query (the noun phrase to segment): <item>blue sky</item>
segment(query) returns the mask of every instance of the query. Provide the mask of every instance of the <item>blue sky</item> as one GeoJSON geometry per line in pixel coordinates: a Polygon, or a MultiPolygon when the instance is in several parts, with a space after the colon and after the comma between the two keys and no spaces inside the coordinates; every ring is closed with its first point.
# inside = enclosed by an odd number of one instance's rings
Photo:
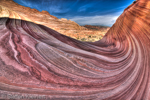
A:
{"type": "Polygon", "coordinates": [[[111,26],[113,25],[118,17],[123,11],[123,10],[131,4],[134,0],[12,0],[14,1],[21,5],[32,8],[34,8],[40,11],[45,10],[49,12],[50,14],[55,16],[58,18],[62,18],[71,19],[71,20],[76,22],[81,25],[87,25],[85,24],[92,25],[96,25],[111,26]]]}

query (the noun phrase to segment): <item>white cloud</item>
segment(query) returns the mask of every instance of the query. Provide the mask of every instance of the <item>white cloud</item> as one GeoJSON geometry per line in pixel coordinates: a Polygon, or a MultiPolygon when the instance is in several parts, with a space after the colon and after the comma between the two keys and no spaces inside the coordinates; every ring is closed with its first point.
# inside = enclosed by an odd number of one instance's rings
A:
{"type": "Polygon", "coordinates": [[[111,26],[115,23],[116,19],[120,16],[118,15],[105,15],[101,16],[91,16],[83,17],[85,16],[81,17],[83,16],[79,16],[69,19],[76,22],[81,25],[100,25],[107,26],[111,26]]]}
{"type": "Polygon", "coordinates": [[[87,9],[88,8],[92,6],[92,4],[86,4],[86,5],[79,7],[78,12],[86,11],[87,9]]]}

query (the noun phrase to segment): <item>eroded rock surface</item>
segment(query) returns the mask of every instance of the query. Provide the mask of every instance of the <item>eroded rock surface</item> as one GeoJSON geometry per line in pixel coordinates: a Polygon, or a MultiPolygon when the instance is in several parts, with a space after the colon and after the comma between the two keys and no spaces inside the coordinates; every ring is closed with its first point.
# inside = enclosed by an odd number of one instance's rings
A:
{"type": "Polygon", "coordinates": [[[0,98],[9,97],[8,95],[15,95],[27,97],[24,95],[37,96],[44,96],[44,100],[48,99],[57,100],[150,100],[150,17],[149,19],[150,11],[150,0],[138,0],[138,1],[125,10],[122,15],[118,18],[116,22],[107,33],[102,40],[92,43],[82,42],[63,35],[47,27],[22,20],[5,18],[0,18],[0,98]]]}

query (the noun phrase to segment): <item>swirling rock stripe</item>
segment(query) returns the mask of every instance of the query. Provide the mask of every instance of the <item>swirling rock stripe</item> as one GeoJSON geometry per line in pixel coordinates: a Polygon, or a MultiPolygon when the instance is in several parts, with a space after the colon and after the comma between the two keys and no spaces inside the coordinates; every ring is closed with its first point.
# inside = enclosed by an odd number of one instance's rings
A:
{"type": "Polygon", "coordinates": [[[103,38],[103,39],[93,43],[89,42],[82,42],[63,35],[51,29],[44,26],[21,20],[16,19],[2,18],[0,20],[0,87],[1,99],[3,94],[24,95],[26,94],[42,96],[46,96],[47,99],[58,100],[127,100],[150,100],[150,55],[150,17],[149,19],[150,11],[150,0],[139,0],[128,7],[118,19],[108,32],[103,38]]]}

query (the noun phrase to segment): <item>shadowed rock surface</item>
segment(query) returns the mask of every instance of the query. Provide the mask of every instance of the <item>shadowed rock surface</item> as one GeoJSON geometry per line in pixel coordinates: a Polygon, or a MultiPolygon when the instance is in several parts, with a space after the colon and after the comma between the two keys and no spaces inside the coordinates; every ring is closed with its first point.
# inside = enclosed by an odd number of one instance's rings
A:
{"type": "Polygon", "coordinates": [[[27,95],[31,97],[35,96],[41,98],[43,95],[44,100],[48,99],[57,100],[150,100],[150,16],[150,0],[138,0],[125,10],[122,15],[118,18],[116,22],[102,39],[96,42],[82,42],[63,35],[47,27],[22,20],[5,18],[0,18],[0,98],[9,98],[8,94],[9,95],[13,95],[22,96],[25,100],[27,95]]]}

